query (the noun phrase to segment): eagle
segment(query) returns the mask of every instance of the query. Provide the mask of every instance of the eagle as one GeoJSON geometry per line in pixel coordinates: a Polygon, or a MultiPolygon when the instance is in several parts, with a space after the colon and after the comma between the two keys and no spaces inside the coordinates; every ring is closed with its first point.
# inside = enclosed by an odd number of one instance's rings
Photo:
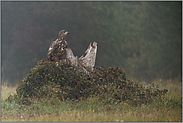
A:
{"type": "Polygon", "coordinates": [[[63,59],[64,54],[66,53],[67,43],[65,40],[66,35],[70,33],[69,32],[65,30],[61,30],[58,35],[58,39],[57,39],[54,41],[53,41],[48,50],[47,57],[48,57],[48,61],[52,61],[55,62],[63,59]]]}

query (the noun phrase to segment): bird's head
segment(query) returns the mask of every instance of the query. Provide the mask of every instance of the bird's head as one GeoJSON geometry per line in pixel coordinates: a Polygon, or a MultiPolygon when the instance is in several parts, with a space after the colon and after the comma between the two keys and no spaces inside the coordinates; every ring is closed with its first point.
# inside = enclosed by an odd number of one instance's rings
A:
{"type": "Polygon", "coordinates": [[[68,33],[69,35],[69,32],[65,30],[61,30],[59,33],[59,37],[65,37],[68,33]]]}

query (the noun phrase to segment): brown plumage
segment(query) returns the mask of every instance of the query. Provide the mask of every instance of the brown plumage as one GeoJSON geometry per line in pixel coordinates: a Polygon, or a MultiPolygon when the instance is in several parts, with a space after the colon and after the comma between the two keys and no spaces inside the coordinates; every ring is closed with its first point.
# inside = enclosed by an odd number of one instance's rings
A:
{"type": "Polygon", "coordinates": [[[68,33],[69,35],[69,32],[65,30],[63,30],[59,32],[58,39],[55,40],[57,41],[53,41],[53,42],[50,46],[48,50],[47,57],[48,55],[48,60],[51,61],[55,61],[53,62],[60,60],[64,59],[63,58],[63,55],[66,53],[67,43],[65,40],[65,37],[68,33]]]}

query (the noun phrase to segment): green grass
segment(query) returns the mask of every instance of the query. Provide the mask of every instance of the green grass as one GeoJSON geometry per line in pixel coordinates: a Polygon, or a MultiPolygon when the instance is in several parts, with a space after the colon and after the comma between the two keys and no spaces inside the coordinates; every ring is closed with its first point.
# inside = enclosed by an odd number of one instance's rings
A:
{"type": "Polygon", "coordinates": [[[180,82],[164,81],[158,81],[154,82],[160,86],[163,90],[164,88],[168,89],[168,93],[162,97],[162,100],[154,102],[148,105],[139,106],[135,107],[136,106],[130,106],[128,103],[110,104],[103,105],[102,100],[99,100],[99,98],[91,96],[86,100],[76,101],[65,101],[61,102],[58,98],[40,99],[41,100],[35,99],[34,102],[29,106],[16,104],[13,100],[11,103],[5,101],[7,92],[14,91],[15,87],[9,87],[1,86],[4,88],[1,88],[2,93],[1,97],[3,97],[1,100],[1,122],[19,122],[23,121],[28,122],[77,122],[75,121],[84,122],[103,122],[101,121],[108,122],[150,122],[154,121],[159,122],[173,122],[182,121],[182,86],[180,82]]]}

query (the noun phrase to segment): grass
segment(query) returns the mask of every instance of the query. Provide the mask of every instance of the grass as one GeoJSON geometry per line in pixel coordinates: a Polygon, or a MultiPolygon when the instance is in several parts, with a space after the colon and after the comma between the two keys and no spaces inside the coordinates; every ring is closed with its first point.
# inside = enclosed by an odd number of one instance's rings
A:
{"type": "MultiPolygon", "coordinates": [[[[8,98],[8,93],[12,92],[15,93],[16,87],[8,87],[5,85],[1,86],[1,122],[19,122],[23,121],[28,122],[82,122],[138,122],[153,122],[151,121],[160,122],[182,122],[182,86],[180,82],[172,81],[173,80],[166,81],[158,80],[154,82],[159,85],[160,89],[164,89],[164,88],[168,89],[168,93],[164,96],[163,96],[161,101],[154,102],[148,105],[138,106],[137,107],[128,105],[127,103],[113,104],[109,104],[103,105],[101,100],[96,97],[91,96],[86,100],[68,102],[64,101],[62,102],[56,98],[43,99],[39,100],[38,99],[34,100],[34,103],[28,106],[24,105],[20,105],[12,101],[11,103],[4,101],[8,98]]],[[[147,83],[141,83],[145,85],[147,83]]]]}
{"type": "Polygon", "coordinates": [[[11,87],[12,86],[8,87],[9,86],[5,83],[4,82],[2,86],[1,84],[1,101],[3,98],[3,100],[7,99],[7,97],[11,94],[15,94],[16,92],[16,90],[17,86],[11,87]]]}

